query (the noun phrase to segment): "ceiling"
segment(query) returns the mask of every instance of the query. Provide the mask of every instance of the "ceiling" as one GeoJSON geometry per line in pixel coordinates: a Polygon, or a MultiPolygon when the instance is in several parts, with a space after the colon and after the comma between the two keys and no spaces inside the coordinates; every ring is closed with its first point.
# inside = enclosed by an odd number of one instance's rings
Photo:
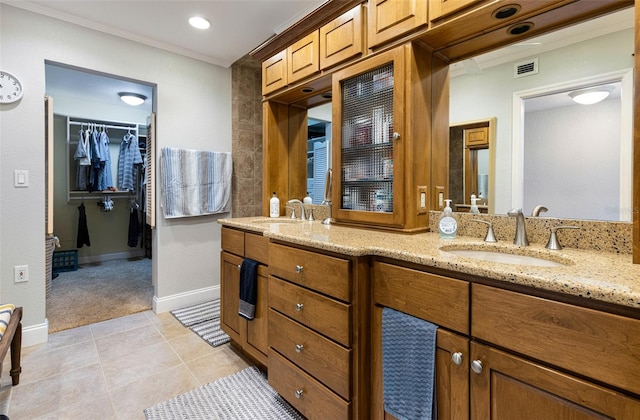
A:
{"type": "Polygon", "coordinates": [[[327,0],[206,0],[196,1],[174,0],[93,0],[73,1],[59,0],[53,1],[1,0],[7,4],[92,29],[118,36],[213,64],[227,67],[275,35],[281,32],[323,4],[327,0]],[[188,23],[188,18],[196,15],[208,19],[212,26],[206,30],[193,29],[188,23]]]}
{"type": "MultiPolygon", "coordinates": [[[[139,42],[199,60],[227,67],[328,0],[203,0],[199,1],[155,0],[120,1],[116,0],[52,1],[18,1],[0,0],[5,3],[72,23],[139,42]],[[191,28],[186,19],[196,14],[211,20],[212,27],[204,31],[191,28]]],[[[479,73],[486,68],[517,60],[594,37],[634,27],[634,9],[629,9],[516,44],[451,65],[451,76],[479,73]]],[[[114,92],[135,91],[152,98],[152,87],[139,82],[116,79],[112,77],[70,69],[64,66],[47,66],[47,92],[64,92],[71,89],[89,96],[94,100],[116,103],[120,101],[114,92]],[[79,85],[83,86],[82,90],[77,89],[79,85]]]]}

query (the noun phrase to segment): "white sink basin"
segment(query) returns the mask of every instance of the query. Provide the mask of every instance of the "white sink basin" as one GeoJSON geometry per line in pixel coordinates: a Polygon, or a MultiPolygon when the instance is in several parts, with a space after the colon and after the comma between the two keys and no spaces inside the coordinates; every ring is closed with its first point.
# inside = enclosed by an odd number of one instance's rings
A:
{"type": "Polygon", "coordinates": [[[484,261],[510,264],[536,266],[554,267],[564,266],[568,264],[549,259],[527,255],[520,255],[497,251],[461,249],[448,249],[444,251],[458,256],[476,259],[484,261]]]}

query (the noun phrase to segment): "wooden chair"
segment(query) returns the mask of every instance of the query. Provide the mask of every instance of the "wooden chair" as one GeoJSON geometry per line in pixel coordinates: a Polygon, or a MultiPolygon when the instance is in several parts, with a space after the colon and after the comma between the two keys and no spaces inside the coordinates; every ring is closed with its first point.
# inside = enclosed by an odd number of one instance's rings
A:
{"type": "Polygon", "coordinates": [[[19,384],[19,378],[21,371],[20,360],[21,356],[22,326],[21,321],[23,312],[21,307],[16,307],[12,314],[8,325],[4,334],[0,340],[0,377],[2,373],[2,362],[4,359],[9,348],[11,349],[11,367],[10,374],[12,378],[12,385],[14,386],[19,384]]]}

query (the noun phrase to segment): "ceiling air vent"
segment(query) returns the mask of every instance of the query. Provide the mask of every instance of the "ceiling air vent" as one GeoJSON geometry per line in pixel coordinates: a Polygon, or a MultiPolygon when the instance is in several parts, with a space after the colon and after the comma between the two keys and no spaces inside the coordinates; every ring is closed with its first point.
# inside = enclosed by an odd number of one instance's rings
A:
{"type": "Polygon", "coordinates": [[[514,78],[522,77],[538,73],[538,58],[527,60],[528,61],[521,62],[514,64],[514,78]]]}

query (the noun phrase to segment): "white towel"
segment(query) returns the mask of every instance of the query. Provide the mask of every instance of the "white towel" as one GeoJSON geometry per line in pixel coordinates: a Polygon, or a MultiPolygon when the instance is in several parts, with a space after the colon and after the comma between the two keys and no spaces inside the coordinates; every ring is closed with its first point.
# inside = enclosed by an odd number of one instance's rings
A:
{"type": "Polygon", "coordinates": [[[229,212],[231,208],[231,179],[232,167],[231,152],[217,152],[170,148],[163,148],[161,161],[162,179],[163,183],[162,187],[163,211],[165,218],[186,217],[229,212]]]}

